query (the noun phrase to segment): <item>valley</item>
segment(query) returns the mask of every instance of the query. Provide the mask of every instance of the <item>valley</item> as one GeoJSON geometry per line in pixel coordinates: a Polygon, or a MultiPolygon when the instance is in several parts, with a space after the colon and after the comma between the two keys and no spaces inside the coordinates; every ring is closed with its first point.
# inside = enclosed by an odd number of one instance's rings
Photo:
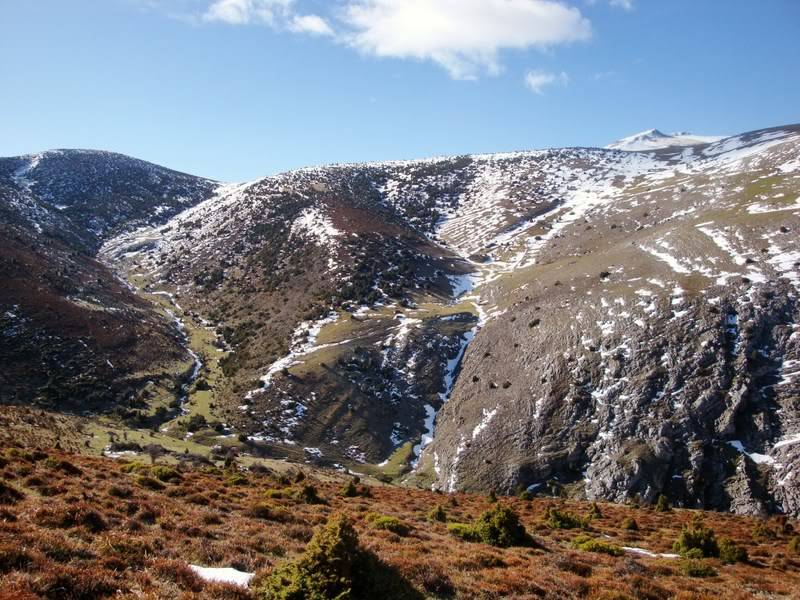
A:
{"type": "MultiPolygon", "coordinates": [[[[650,502],[663,493],[676,505],[757,514],[800,511],[797,473],[800,424],[798,401],[798,214],[800,129],[790,126],[710,140],[648,132],[627,143],[646,144],[646,151],[579,148],[303,169],[242,184],[222,184],[172,172],[118,155],[66,152],[8,159],[1,164],[15,230],[36,247],[54,235],[66,238],[67,251],[97,264],[171,346],[169,361],[145,351],[123,372],[115,355],[98,353],[96,360],[116,366],[106,377],[126,382],[129,392],[114,392],[93,409],[75,411],[60,400],[45,400],[34,381],[14,402],[62,412],[84,424],[80,444],[98,453],[140,452],[149,444],[159,444],[177,459],[182,452],[256,460],[282,459],[374,476],[385,481],[446,491],[534,491],[621,502],[637,496],[650,502]],[[108,187],[135,196],[87,221],[108,187]],[[108,170],[109,184],[79,179],[117,161],[123,166],[108,170]],[[85,186],[87,199],[68,187],[85,186]]],[[[115,311],[85,288],[64,297],[84,308],[89,301],[114,316],[115,311]]],[[[6,316],[31,309],[10,297],[4,305],[6,316]]]]}

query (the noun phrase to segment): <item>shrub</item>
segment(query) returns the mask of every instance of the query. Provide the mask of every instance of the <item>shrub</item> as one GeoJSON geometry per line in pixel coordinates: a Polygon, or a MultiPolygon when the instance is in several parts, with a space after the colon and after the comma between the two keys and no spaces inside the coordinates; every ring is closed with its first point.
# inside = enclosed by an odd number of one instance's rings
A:
{"type": "Polygon", "coordinates": [[[44,466],[49,469],[58,470],[70,475],[78,475],[82,473],[81,469],[78,468],[68,461],[62,459],[48,458],[44,462],[44,466]]]}
{"type": "Polygon", "coordinates": [[[585,529],[589,526],[586,519],[579,517],[568,511],[564,511],[553,508],[549,508],[546,512],[545,517],[545,521],[548,526],[553,529],[585,529]]]}
{"type": "Polygon", "coordinates": [[[0,545],[0,573],[6,573],[13,570],[20,570],[25,569],[34,561],[27,551],[17,545],[0,545]]]}
{"type": "Polygon", "coordinates": [[[371,492],[368,486],[360,486],[356,485],[360,482],[360,477],[356,476],[344,486],[340,492],[341,496],[350,498],[359,496],[367,498],[371,497],[371,492]]]}
{"type": "Polygon", "coordinates": [[[701,561],[690,559],[682,562],[680,567],[682,572],[685,576],[701,578],[704,577],[712,577],[717,574],[713,567],[701,561]]]}
{"type": "Polygon", "coordinates": [[[305,485],[293,492],[293,497],[298,500],[308,504],[326,504],[325,500],[320,497],[315,486],[311,485],[305,485]]]}
{"type": "Polygon", "coordinates": [[[656,507],[656,512],[671,512],[671,507],[666,496],[664,494],[660,494],[657,500],[656,507]]]}
{"type": "Polygon", "coordinates": [[[622,528],[629,531],[639,531],[639,526],[635,519],[631,517],[628,517],[623,520],[622,524],[622,528]]]}
{"type": "Polygon", "coordinates": [[[749,558],[746,549],[737,545],[731,540],[727,538],[721,538],[718,545],[719,547],[719,558],[724,562],[730,564],[738,562],[747,562],[749,558]]]}
{"type": "Polygon", "coordinates": [[[52,568],[42,571],[35,583],[36,590],[42,597],[49,598],[91,599],[107,597],[121,591],[119,583],[114,580],[113,573],[106,569],[85,569],[63,565],[58,565],[52,568]]]}
{"type": "Polygon", "coordinates": [[[9,505],[14,504],[24,498],[24,494],[12,486],[0,480],[0,505],[9,505]]]}
{"type": "Polygon", "coordinates": [[[150,490],[157,491],[165,489],[164,484],[157,480],[151,477],[143,475],[137,475],[134,480],[137,484],[150,490]]]}
{"type": "Polygon", "coordinates": [[[754,527],[752,532],[752,536],[753,540],[758,541],[766,541],[773,540],[777,538],[776,532],[765,523],[759,521],[754,527]]]}
{"type": "Polygon", "coordinates": [[[684,556],[688,556],[690,552],[697,550],[702,557],[714,557],[719,556],[719,547],[713,530],[704,526],[702,522],[696,520],[689,526],[684,526],[678,538],[673,545],[674,551],[684,556]]]}
{"type": "Polygon", "coordinates": [[[173,582],[182,590],[189,590],[195,592],[200,592],[204,586],[203,582],[195,572],[183,561],[171,560],[158,558],[152,561],[151,570],[161,579],[173,582]]]}
{"type": "Polygon", "coordinates": [[[448,532],[467,541],[478,542],[500,547],[521,546],[529,546],[532,540],[521,523],[517,514],[508,508],[498,504],[483,513],[473,525],[455,523],[448,525],[448,532]]]}
{"type": "Polygon", "coordinates": [[[142,463],[136,462],[124,463],[126,464],[121,465],[120,470],[125,473],[150,473],[150,467],[142,463]]]}
{"type": "Polygon", "coordinates": [[[273,506],[265,502],[259,502],[250,507],[247,512],[248,516],[255,518],[266,520],[282,522],[286,522],[290,520],[289,514],[282,508],[273,506]]]}
{"type": "Polygon", "coordinates": [[[249,482],[246,476],[240,473],[235,473],[226,478],[225,482],[224,482],[226,486],[246,486],[249,482]]]}
{"type": "Polygon", "coordinates": [[[793,554],[800,555],[800,536],[795,536],[788,542],[788,548],[789,552],[793,554]]]}
{"type": "Polygon", "coordinates": [[[529,545],[530,539],[524,527],[520,522],[518,515],[510,509],[498,504],[481,515],[475,525],[476,531],[483,542],[495,546],[504,547],[529,545]]]}
{"type": "Polygon", "coordinates": [[[133,494],[132,489],[113,484],[109,488],[108,493],[110,496],[122,499],[126,499],[130,498],[133,494]]]}
{"type": "Polygon", "coordinates": [[[554,564],[560,570],[570,572],[582,577],[590,577],[593,570],[591,566],[582,562],[575,560],[570,556],[563,556],[557,558],[554,564]]]}
{"type": "Polygon", "coordinates": [[[447,522],[447,515],[445,510],[442,505],[438,505],[432,509],[428,512],[427,517],[429,521],[443,522],[447,522]]]}
{"type": "Polygon", "coordinates": [[[92,553],[85,549],[65,539],[57,537],[41,539],[40,547],[47,558],[57,562],[67,563],[75,559],[87,560],[93,558],[92,553]]]}
{"type": "Polygon", "coordinates": [[[488,495],[488,500],[490,503],[494,503],[498,502],[498,499],[496,494],[494,490],[490,490],[489,494],[488,495]]]}
{"type": "Polygon", "coordinates": [[[410,528],[407,524],[392,516],[380,515],[372,513],[366,516],[366,520],[371,524],[372,528],[382,530],[386,530],[401,536],[407,536],[410,532],[410,528]]]}
{"type": "Polygon", "coordinates": [[[331,518],[327,524],[317,530],[302,555],[295,560],[277,567],[255,590],[256,597],[266,600],[325,600],[334,598],[356,600],[382,597],[403,600],[421,600],[422,596],[392,568],[384,564],[373,554],[360,547],[355,529],[346,517],[338,515],[331,518]]]}
{"type": "Polygon", "coordinates": [[[140,567],[144,564],[148,557],[152,555],[154,551],[153,547],[145,540],[133,537],[127,534],[118,533],[110,535],[104,538],[102,542],[102,549],[101,554],[106,557],[112,555],[122,560],[127,567],[131,566],[140,567]]]}
{"type": "Polygon", "coordinates": [[[472,525],[461,523],[448,523],[447,528],[448,532],[457,537],[469,542],[480,542],[479,536],[472,525]]]}
{"type": "Polygon", "coordinates": [[[592,502],[589,512],[588,517],[591,519],[599,519],[604,517],[599,507],[596,502],[592,502]]]}
{"type": "Polygon", "coordinates": [[[351,497],[355,497],[358,495],[358,491],[356,485],[351,479],[342,489],[340,493],[341,496],[350,498],[351,497]]]}
{"type": "Polygon", "coordinates": [[[51,508],[44,508],[37,511],[34,515],[34,521],[38,524],[45,527],[62,528],[69,528],[82,526],[95,533],[106,530],[107,526],[101,514],[86,504],[76,504],[69,507],[62,505],[51,508]]]}
{"type": "Polygon", "coordinates": [[[182,479],[181,475],[174,469],[170,467],[159,465],[150,467],[150,472],[151,476],[163,482],[176,482],[182,479]]]}
{"type": "Polygon", "coordinates": [[[599,539],[583,535],[581,535],[574,539],[572,543],[573,547],[583,551],[607,554],[613,556],[620,556],[624,554],[624,551],[618,546],[599,539]]]}

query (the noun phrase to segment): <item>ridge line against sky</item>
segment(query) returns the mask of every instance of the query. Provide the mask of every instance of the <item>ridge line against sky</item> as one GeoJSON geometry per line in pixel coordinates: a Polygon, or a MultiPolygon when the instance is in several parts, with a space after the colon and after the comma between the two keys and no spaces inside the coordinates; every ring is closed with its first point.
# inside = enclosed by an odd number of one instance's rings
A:
{"type": "Polygon", "coordinates": [[[0,97],[0,155],[14,155],[57,147],[88,147],[118,151],[181,170],[225,180],[243,180],[307,165],[572,146],[601,146],[642,129],[689,130],[699,134],[727,134],[798,121],[798,78],[792,69],[800,55],[800,3],[788,0],[758,3],[751,0],[659,1],[651,0],[109,0],[105,1],[1,0],[0,45],[5,83],[14,93],[0,97]]]}

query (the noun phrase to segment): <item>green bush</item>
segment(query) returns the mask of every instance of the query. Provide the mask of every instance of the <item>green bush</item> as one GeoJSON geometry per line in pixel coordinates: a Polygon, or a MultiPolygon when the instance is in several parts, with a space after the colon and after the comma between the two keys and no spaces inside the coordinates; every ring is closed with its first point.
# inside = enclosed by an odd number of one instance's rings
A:
{"type": "Polygon", "coordinates": [[[448,532],[457,537],[469,542],[481,542],[473,525],[461,523],[448,523],[447,528],[448,532]]]}
{"type": "Polygon", "coordinates": [[[303,486],[293,491],[292,496],[297,500],[309,504],[326,504],[325,500],[320,497],[315,486],[311,485],[303,485],[303,486]]]}
{"type": "Polygon", "coordinates": [[[727,538],[721,538],[718,545],[719,547],[719,558],[724,562],[730,564],[738,562],[747,562],[749,558],[746,549],[737,545],[731,540],[727,538]]]}
{"type": "Polygon", "coordinates": [[[356,476],[345,485],[340,492],[341,496],[350,498],[359,496],[367,498],[371,497],[371,493],[369,487],[365,486],[358,486],[360,479],[356,476]]]}
{"type": "Polygon", "coordinates": [[[695,520],[690,526],[684,526],[678,538],[673,545],[674,551],[686,557],[694,556],[698,553],[694,552],[689,556],[690,551],[699,551],[701,557],[715,557],[719,556],[719,547],[713,530],[704,526],[702,522],[695,520]]]}
{"type": "Polygon", "coordinates": [[[793,554],[800,555],[800,536],[795,536],[788,542],[788,550],[793,554]]]}
{"type": "Polygon", "coordinates": [[[588,529],[588,520],[577,516],[568,511],[564,511],[553,508],[549,508],[546,512],[545,517],[545,521],[548,526],[553,529],[588,529]]]}
{"type": "Polygon", "coordinates": [[[622,528],[629,531],[639,531],[639,526],[635,519],[631,517],[628,517],[623,520],[622,524],[622,528]]]}
{"type": "Polygon", "coordinates": [[[165,489],[164,484],[157,480],[151,477],[144,475],[138,475],[133,479],[137,484],[148,489],[155,491],[159,491],[165,489]]]}
{"type": "Polygon", "coordinates": [[[428,512],[427,517],[429,521],[443,522],[447,522],[447,515],[445,510],[442,505],[438,505],[432,509],[428,512]]]}
{"type": "Polygon", "coordinates": [[[254,587],[255,597],[264,600],[366,600],[376,598],[391,598],[401,600],[422,600],[423,596],[398,574],[396,570],[383,563],[373,554],[360,547],[355,529],[346,517],[338,515],[331,518],[327,524],[317,530],[302,555],[295,560],[279,566],[265,579],[254,587]]]}
{"type": "Polygon", "coordinates": [[[490,509],[484,512],[473,525],[469,525],[456,523],[448,525],[448,532],[467,541],[479,542],[498,547],[523,546],[529,546],[532,540],[521,523],[517,514],[509,508],[503,506],[498,503],[490,509]]]}
{"type": "Polygon", "coordinates": [[[401,536],[407,536],[410,532],[410,527],[406,524],[395,517],[371,513],[366,516],[366,520],[370,523],[372,528],[382,530],[386,530],[401,536]]]}
{"type": "Polygon", "coordinates": [[[120,470],[126,473],[150,473],[150,467],[142,463],[136,462],[129,462],[121,465],[120,470]]]}
{"type": "Polygon", "coordinates": [[[234,473],[225,479],[225,485],[230,487],[233,486],[247,486],[249,483],[249,481],[245,475],[241,473],[234,473]]]}
{"type": "Polygon", "coordinates": [[[655,507],[657,512],[671,512],[671,507],[666,496],[664,494],[660,494],[657,500],[656,507],[655,507]]]}
{"type": "Polygon", "coordinates": [[[520,522],[518,515],[512,510],[498,504],[494,507],[484,512],[475,524],[475,528],[481,540],[485,543],[495,546],[504,547],[529,545],[530,539],[524,527],[520,522]]]}
{"type": "Polygon", "coordinates": [[[620,556],[624,554],[624,551],[617,545],[606,542],[602,540],[584,535],[581,535],[573,540],[572,544],[575,548],[583,551],[607,554],[613,556],[620,556]]]}
{"type": "Polygon", "coordinates": [[[358,496],[358,491],[356,485],[354,481],[350,480],[342,489],[340,493],[342,497],[347,497],[349,498],[358,496]]]}
{"type": "Polygon", "coordinates": [[[596,502],[592,502],[588,515],[589,519],[599,519],[603,518],[603,514],[596,502]]]}
{"type": "Polygon", "coordinates": [[[280,521],[284,520],[284,515],[285,511],[275,507],[268,503],[264,502],[258,502],[250,507],[247,511],[248,516],[255,518],[267,520],[280,521]]]}
{"type": "Polygon", "coordinates": [[[151,476],[163,482],[176,482],[181,480],[181,475],[173,468],[165,466],[157,465],[150,468],[150,472],[151,476]]]}
{"type": "Polygon", "coordinates": [[[752,532],[752,536],[753,540],[758,541],[768,541],[776,539],[777,535],[775,531],[765,523],[761,522],[755,525],[752,532]]]}
{"type": "Polygon", "coordinates": [[[680,568],[682,573],[686,576],[699,578],[716,576],[716,571],[710,565],[698,560],[689,559],[689,560],[682,561],[680,568]]]}

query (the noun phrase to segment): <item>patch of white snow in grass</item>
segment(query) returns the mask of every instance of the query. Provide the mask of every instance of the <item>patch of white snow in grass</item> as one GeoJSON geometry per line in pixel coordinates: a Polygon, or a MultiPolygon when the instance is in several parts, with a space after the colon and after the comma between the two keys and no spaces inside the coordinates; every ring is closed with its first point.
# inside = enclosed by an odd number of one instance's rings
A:
{"type": "Polygon", "coordinates": [[[655,553],[641,548],[633,547],[621,547],[624,551],[637,554],[644,556],[656,558],[664,558],[675,559],[680,558],[680,554],[666,553],[655,553]]]}
{"type": "Polygon", "coordinates": [[[241,571],[230,567],[224,568],[205,567],[194,565],[189,565],[190,569],[200,578],[208,582],[227,583],[244,587],[247,587],[255,574],[241,571]]]}

